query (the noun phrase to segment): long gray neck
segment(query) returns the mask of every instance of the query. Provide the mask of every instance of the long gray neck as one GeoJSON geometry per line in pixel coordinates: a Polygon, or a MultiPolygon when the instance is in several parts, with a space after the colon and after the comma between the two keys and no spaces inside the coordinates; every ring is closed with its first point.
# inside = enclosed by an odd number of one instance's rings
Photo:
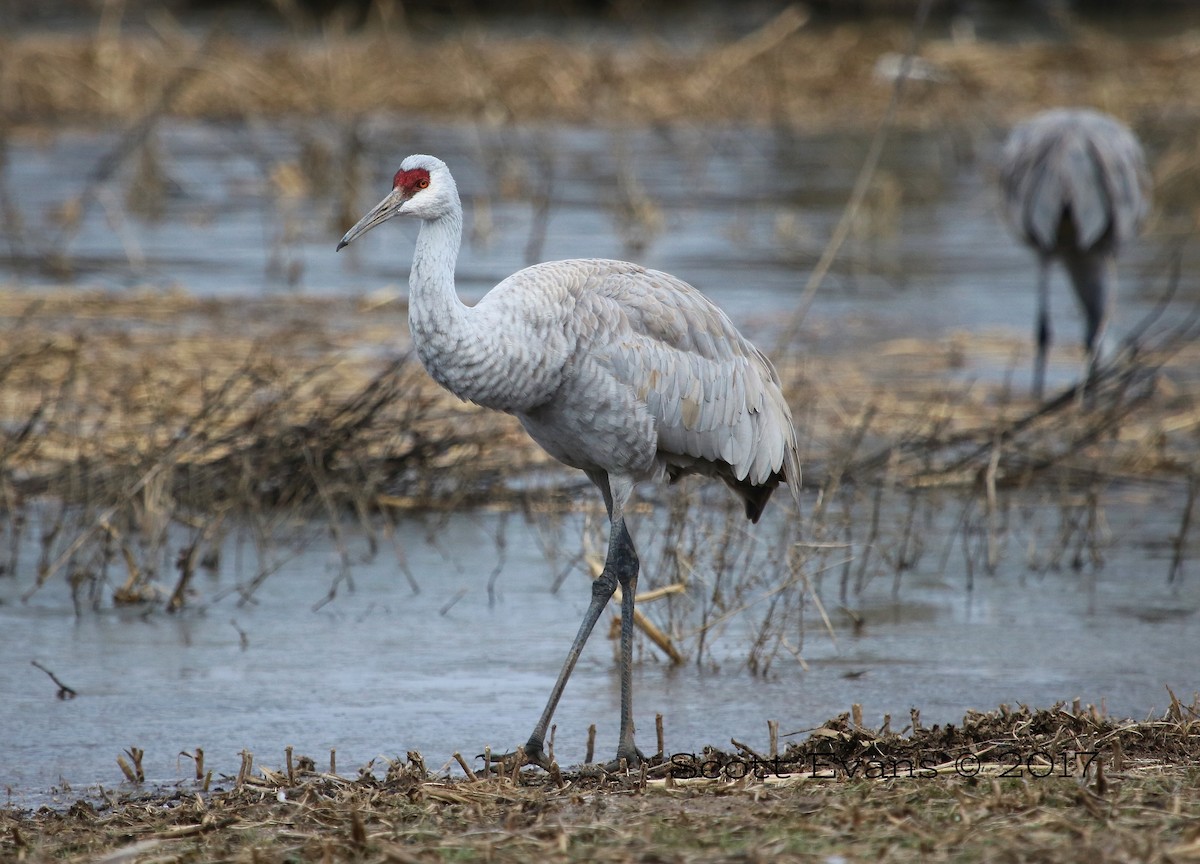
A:
{"type": "Polygon", "coordinates": [[[500,322],[491,320],[481,310],[466,306],[457,295],[454,282],[454,269],[461,241],[462,225],[461,210],[434,220],[423,222],[418,237],[410,275],[409,326],[418,356],[432,378],[460,398],[503,411],[518,411],[524,406],[519,389],[520,378],[512,366],[513,358],[504,351],[500,322]]]}
{"type": "Polygon", "coordinates": [[[428,368],[423,343],[436,352],[452,350],[467,328],[468,307],[463,304],[456,293],[454,273],[462,236],[462,215],[460,210],[430,221],[422,221],[416,244],[410,275],[409,322],[414,342],[428,368]]]}

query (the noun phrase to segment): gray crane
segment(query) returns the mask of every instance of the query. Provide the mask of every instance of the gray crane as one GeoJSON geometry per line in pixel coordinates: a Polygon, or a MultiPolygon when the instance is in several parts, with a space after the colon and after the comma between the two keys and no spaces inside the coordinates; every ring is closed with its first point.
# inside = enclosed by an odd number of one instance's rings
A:
{"type": "Polygon", "coordinates": [[[1091,109],[1057,109],[1041,112],[1015,126],[1005,144],[1001,160],[1000,179],[1006,218],[1016,234],[1036,251],[1039,259],[1038,308],[1035,334],[1037,345],[1033,384],[1034,398],[1043,398],[1046,356],[1052,338],[1048,307],[1049,273],[1055,258],[1062,260],[1086,317],[1085,344],[1088,356],[1087,375],[1090,381],[1103,350],[1104,335],[1115,291],[1116,273],[1115,260],[1120,248],[1140,232],[1149,209],[1149,178],[1142,149],[1133,132],[1113,117],[1091,109]]]}
{"type": "Polygon", "coordinates": [[[621,715],[616,764],[638,765],[644,758],[634,743],[631,671],[635,591],[640,564],[623,516],[637,482],[698,474],[722,480],[743,500],[746,516],[756,523],[776,486],[786,481],[798,511],[801,476],[796,435],[777,372],[766,356],[742,336],[723,312],[689,284],[667,274],[617,260],[579,259],[536,264],[506,278],[470,308],[456,294],[454,276],[464,217],[456,185],[445,163],[429,155],[406,157],[393,179],[393,190],[344,235],[338,249],[396,215],[421,219],[410,275],[409,324],[416,352],[431,377],[459,398],[516,416],[536,443],[562,463],[582,470],[602,494],[611,525],[604,571],[593,581],[590,603],[543,712],[524,748],[528,761],[548,769],[544,743],[550,720],[587,638],[618,585],[622,588],[620,653],[621,715]]]}

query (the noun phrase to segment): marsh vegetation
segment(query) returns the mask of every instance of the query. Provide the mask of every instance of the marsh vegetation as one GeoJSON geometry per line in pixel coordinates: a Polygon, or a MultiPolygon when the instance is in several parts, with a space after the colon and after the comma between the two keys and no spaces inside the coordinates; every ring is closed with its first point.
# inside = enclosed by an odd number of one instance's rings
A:
{"type": "MultiPolygon", "coordinates": [[[[1100,571],[1117,556],[1170,593],[1174,618],[1194,616],[1200,389],[1194,237],[1200,214],[1200,88],[1194,30],[1134,37],[1081,23],[1064,38],[1010,41],[963,38],[936,21],[886,131],[916,162],[886,155],[868,177],[822,283],[802,284],[821,263],[867,145],[896,90],[887,69],[911,42],[907,22],[814,24],[794,7],[729,36],[680,45],[643,33],[624,39],[419,27],[391,18],[248,38],[220,25],[154,17],[151,28],[123,26],[120,4],[109,3],[95,28],[0,36],[0,259],[0,574],[10,606],[65,595],[76,617],[133,609],[132,620],[209,611],[224,599],[248,605],[318,539],[335,550],[320,608],[338,603],[364,561],[385,558],[414,586],[397,525],[417,515],[430,526],[461,510],[486,508],[526,522],[555,581],[593,572],[603,550],[602,514],[576,475],[549,461],[510,419],[457,402],[436,387],[407,350],[402,262],[352,261],[347,277],[314,256],[354,221],[403,137],[472,154],[478,164],[465,292],[478,292],[524,262],[559,253],[555,234],[571,232],[622,258],[678,254],[720,286],[733,268],[754,286],[727,295],[739,323],[775,356],[804,441],[805,510],[797,521],[781,499],[754,533],[722,490],[691,481],[671,490],[645,488],[636,531],[646,541],[641,657],[710,669],[731,665],[764,681],[802,669],[811,641],[863,630],[865,597],[883,584],[899,604],[917,573],[969,593],[979,579],[1100,571]],[[897,331],[897,323],[944,313],[906,290],[930,276],[931,258],[986,256],[983,242],[905,246],[915,208],[930,207],[964,174],[984,175],[997,131],[1033,109],[1059,103],[1094,103],[1127,119],[1146,138],[1154,166],[1157,210],[1126,284],[1125,344],[1087,395],[1072,388],[1072,338],[1062,326],[1058,391],[1043,405],[1028,399],[1028,327],[999,330],[982,325],[897,331]],[[1112,528],[1133,500],[1158,509],[1154,537],[1112,528]],[[671,187],[636,157],[669,148],[682,181],[671,187]],[[232,224],[214,252],[192,253],[197,236],[225,218],[232,224]],[[714,194],[731,187],[727,221],[710,222],[714,194]],[[255,255],[222,243],[254,226],[255,255]],[[803,162],[810,151],[843,155],[823,172],[803,162]],[[800,191],[787,188],[788,169],[817,179],[800,191]]],[[[736,805],[688,842],[715,860],[768,854],[954,857],[953,837],[983,857],[1018,848],[1093,860],[1194,856],[1196,706],[1172,698],[1167,717],[1132,726],[1080,707],[986,714],[952,747],[908,718],[911,747],[986,755],[998,746],[1099,748],[1105,756],[1087,772],[1042,783],[958,777],[912,785],[838,776],[782,787],[750,782],[694,790],[639,776],[605,788],[586,778],[453,781],[414,758],[351,775],[312,768],[300,777],[273,761],[204,789],[109,793],[60,813],[3,814],[3,852],[35,862],[124,851],[147,858],[284,860],[569,859],[609,830],[644,839],[646,855],[685,842],[664,820],[679,809],[711,815],[727,791],[736,805]]],[[[852,717],[829,721],[807,746],[833,741],[843,758],[903,751],[891,730],[852,717]]],[[[1006,302],[981,264],[964,317],[1006,302]]],[[[504,520],[496,532],[490,590],[505,556],[504,520]]]]}

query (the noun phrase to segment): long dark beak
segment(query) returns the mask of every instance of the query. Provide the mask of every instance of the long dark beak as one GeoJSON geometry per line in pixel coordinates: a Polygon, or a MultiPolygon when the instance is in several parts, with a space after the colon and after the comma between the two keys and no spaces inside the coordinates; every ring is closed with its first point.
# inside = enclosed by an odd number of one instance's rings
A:
{"type": "Polygon", "coordinates": [[[365,232],[399,214],[404,203],[408,200],[399,189],[394,189],[345,234],[337,246],[337,251],[339,251],[365,232]]]}

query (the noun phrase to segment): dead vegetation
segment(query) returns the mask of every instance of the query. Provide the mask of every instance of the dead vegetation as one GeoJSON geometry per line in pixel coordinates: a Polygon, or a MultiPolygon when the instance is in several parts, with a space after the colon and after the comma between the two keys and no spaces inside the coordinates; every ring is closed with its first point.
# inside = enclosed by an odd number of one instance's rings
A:
{"type": "Polygon", "coordinates": [[[461,773],[454,763],[431,771],[417,752],[384,764],[363,766],[356,777],[319,769],[316,760],[287,752],[285,763],[266,768],[245,753],[237,776],[198,769],[204,779],[160,789],[98,789],[65,809],[0,810],[0,853],[8,860],[36,863],[53,861],[432,861],[831,860],[1008,860],[1180,862],[1193,859],[1200,848],[1197,761],[1200,757],[1199,705],[1173,702],[1165,716],[1140,722],[1110,718],[1078,705],[972,713],[959,725],[923,728],[916,712],[902,731],[865,728],[860,715],[836,717],[783,751],[742,745],[698,754],[661,754],[646,772],[606,777],[571,772],[461,773]]]}
{"type": "MultiPolygon", "coordinates": [[[[589,569],[596,550],[555,532],[578,478],[551,464],[510,419],[460,404],[441,391],[403,354],[401,305],[279,298],[231,303],[153,294],[9,293],[0,294],[6,337],[0,352],[0,537],[8,544],[2,572],[31,578],[26,599],[54,579],[66,579],[79,611],[112,601],[178,610],[193,601],[196,568],[217,567],[230,535],[254,547],[253,571],[237,582],[243,600],[317,531],[333,535],[342,563],[329,596],[350,573],[350,544],[362,536],[373,555],[398,509],[450,509],[465,504],[523,508],[545,524],[548,548],[577,549],[560,569],[589,569]],[[395,346],[392,358],[371,354],[364,346],[395,346]]],[[[162,117],[329,116],[348,131],[333,149],[302,136],[292,160],[250,150],[275,203],[280,238],[301,230],[285,210],[300,200],[334,209],[341,224],[353,222],[363,150],[357,124],[377,111],[465,118],[483,126],[550,120],[770,123],[809,131],[876,120],[895,90],[869,65],[884,51],[906,49],[912,34],[898,26],[848,25],[816,35],[794,8],[742,39],[692,55],[650,41],[617,49],[567,40],[505,39],[472,31],[427,42],[387,28],[247,44],[216,30],[201,42],[164,19],[151,31],[125,32],[113,6],[95,32],[80,36],[10,34],[0,55],[0,109],[10,122],[122,120],[126,130],[82,178],[77,196],[63,202],[54,238],[26,237],[21,210],[0,191],[10,248],[43,272],[72,272],[70,245],[83,216],[112,181],[121,180],[131,216],[155,221],[168,186],[153,134],[162,117]]],[[[1196,459],[1196,321],[1148,322],[1133,349],[1109,366],[1086,400],[1068,393],[1046,406],[1031,406],[1016,389],[973,383],[968,369],[1025,351],[1008,341],[950,336],[941,344],[887,340],[865,355],[787,355],[803,338],[799,314],[776,352],[806,442],[806,482],[818,497],[800,524],[784,518],[752,537],[725,499],[691,483],[664,508],[656,534],[665,538],[649,589],[668,593],[647,614],[668,657],[703,662],[715,636],[737,615],[754,615],[748,666],[765,673],[780,651],[799,658],[806,620],[829,621],[816,590],[835,577],[842,606],[874,575],[910,571],[929,552],[919,526],[954,507],[968,571],[994,572],[1006,546],[1010,490],[1054,488],[1066,521],[1095,522],[1103,510],[1103,485],[1128,477],[1179,484],[1196,459]]],[[[1085,77],[1060,64],[1058,46],[925,42],[922,53],[950,75],[913,78],[893,122],[970,126],[982,104],[993,122],[1041,97],[1037,82],[1046,77],[1117,110],[1129,76],[1091,62],[1085,77]]],[[[1144,52],[1083,29],[1068,55],[1120,56],[1171,78],[1184,100],[1192,71],[1184,39],[1154,40],[1144,52]]],[[[1100,561],[1099,534],[1065,530],[1041,560],[1100,561]]],[[[269,256],[284,283],[297,265],[284,238],[269,256]]],[[[1183,506],[1176,559],[1185,560],[1191,507],[1183,506]]],[[[645,236],[650,219],[630,216],[632,236],[645,236]]],[[[1177,185],[1187,160],[1167,160],[1177,185]]],[[[535,256],[545,213],[528,240],[535,256]]],[[[633,212],[639,197],[635,187],[621,192],[633,212]]]]}
{"type": "MultiPolygon", "coordinates": [[[[562,532],[579,478],[549,463],[511,419],[463,406],[439,390],[403,351],[403,308],[291,297],[233,303],[158,295],[64,292],[0,292],[0,576],[20,580],[23,596],[65,583],[80,613],[109,602],[177,612],[201,599],[196,570],[217,567],[228,536],[245,538],[257,555],[234,589],[246,599],[316,532],[332,534],[342,557],[330,598],[350,571],[354,542],[378,549],[398,512],[488,504],[527,512],[544,526],[548,555],[564,573],[595,561],[595,532],[562,532]],[[363,346],[396,346],[389,356],[363,346]]],[[[215,773],[168,791],[138,788],[139,749],[127,750],[130,786],[80,797],[68,810],[0,811],[0,858],[21,861],[834,860],[1184,861],[1200,857],[1197,706],[1174,703],[1166,718],[1135,724],[1076,707],[970,714],[959,727],[921,728],[918,715],[870,729],[853,710],[783,749],[742,745],[606,782],[587,776],[449,779],[447,769],[430,772],[417,754],[346,777],[304,758],[270,769],[246,754],[238,775],[215,773]]],[[[949,336],[939,344],[876,339],[870,351],[786,358],[781,370],[806,438],[807,511],[801,524],[775,515],[752,536],[720,490],[693,483],[661,499],[644,589],[662,595],[641,608],[672,662],[706,662],[735,620],[751,673],[767,674],[781,656],[802,659],[805,632],[841,611],[853,617],[856,593],[874,578],[892,578],[959,553],[969,579],[1021,554],[1029,567],[1100,567],[1106,490],[1120,482],[1168,485],[1179,513],[1169,580],[1193,557],[1200,413],[1194,319],[1148,324],[1136,349],[1107,368],[1094,390],[1035,407],[1023,397],[1027,344],[998,338],[949,336]],[[1020,541],[1020,494],[1042,494],[1056,527],[1038,545],[1020,541]],[[1012,358],[1014,386],[973,381],[972,364],[1005,365],[1012,358]],[[937,549],[925,529],[939,518],[951,523],[937,549]]],[[[908,44],[905,28],[849,26],[811,33],[791,11],[747,38],[689,53],[649,40],[618,48],[476,34],[420,40],[405,32],[373,31],[249,44],[219,31],[203,42],[164,19],[154,32],[0,37],[0,134],[63,122],[128,122],[127,133],[62,215],[63,235],[37,258],[70,272],[66,244],[90,193],[116,165],[138,158],[144,193],[130,196],[152,219],[156,189],[152,128],[160,117],[334,116],[346,127],[344,174],[263,164],[274,185],[329,182],[322,194],[354,202],[358,123],[378,111],[499,125],[529,121],[769,124],[809,132],[874,126],[892,93],[875,64],[908,44]]],[[[1054,102],[1092,103],[1146,126],[1200,115],[1194,36],[1129,42],[1082,29],[1073,46],[930,41],[921,48],[931,74],[913,82],[895,122],[912,128],[989,126],[1054,102]]],[[[1194,208],[1195,142],[1181,136],[1159,163],[1168,208],[1194,208]]],[[[11,247],[21,227],[0,186],[11,247]]]]}
{"type": "MultiPolygon", "coordinates": [[[[314,536],[332,535],[341,560],[329,597],[351,576],[353,549],[385,547],[397,512],[484,505],[522,511],[535,523],[553,570],[593,572],[602,555],[599,503],[587,496],[582,546],[577,519],[563,520],[577,505],[580,477],[548,460],[511,418],[460,403],[439,389],[403,350],[403,309],[330,300],[208,301],[157,295],[85,295],[66,293],[0,295],[10,337],[0,355],[0,530],[8,553],[1,565],[27,599],[51,582],[68,585],[79,612],[116,602],[176,611],[205,598],[193,579],[199,567],[220,570],[230,536],[252,547],[251,572],[238,574],[234,588],[244,600],[314,536]],[[393,345],[394,356],[363,350],[393,345]]],[[[952,338],[942,347],[883,345],[874,369],[858,355],[813,356],[782,367],[790,400],[805,407],[807,510],[798,522],[781,505],[752,533],[724,491],[700,482],[643,491],[658,502],[639,515],[647,564],[642,589],[660,598],[643,604],[643,629],[672,662],[715,663],[714,646],[735,633],[749,671],[765,675],[779,656],[803,660],[803,641],[810,627],[830,628],[831,603],[852,611],[863,585],[924,566],[944,569],[959,543],[966,573],[993,573],[1006,557],[1024,555],[1026,566],[1099,566],[1104,556],[1103,515],[1108,484],[1130,481],[1180,485],[1176,561],[1187,561],[1190,538],[1186,466],[1195,464],[1198,423],[1194,321],[1186,318],[1143,334],[1142,349],[1107,366],[1090,396],[1069,393],[1041,407],[1010,391],[968,383],[947,388],[947,370],[974,362],[952,338]],[[1044,520],[1058,518],[1063,528],[1034,542],[1017,516],[1031,489],[1047,493],[1044,520]],[[931,542],[927,526],[945,521],[931,542]]],[[[1022,356],[1016,345],[991,348],[1022,356]]]]}
{"type": "MultiPolygon", "coordinates": [[[[94,32],[75,35],[10,33],[0,39],[0,115],[15,123],[126,121],[151,111],[166,90],[179,89],[166,110],[177,117],[250,118],[315,115],[352,119],[378,113],[510,123],[550,121],[631,124],[735,122],[793,127],[807,132],[875,126],[889,101],[893,71],[910,41],[909,27],[902,21],[813,26],[801,6],[789,8],[748,35],[679,47],[648,33],[619,41],[541,36],[499,36],[469,22],[438,36],[386,22],[350,32],[332,23],[319,35],[298,37],[294,31],[248,42],[218,27],[203,39],[163,13],[150,27],[122,27],[120,4],[109,4],[94,32]]],[[[1067,43],[1054,39],[1013,44],[962,38],[928,38],[897,123],[913,128],[1006,124],[1038,108],[1058,104],[1093,104],[1142,126],[1173,116],[1200,116],[1200,81],[1193,33],[1137,39],[1076,24],[1067,43]]]]}
{"type": "Polygon", "coordinates": [[[26,543],[38,544],[36,574],[22,595],[28,598],[53,578],[67,578],[79,609],[105,603],[163,602],[171,612],[185,606],[197,566],[217,567],[225,534],[238,530],[251,538],[259,554],[259,571],[247,584],[253,587],[278,565],[275,544],[314,518],[336,537],[345,568],[350,565],[341,525],[351,522],[373,547],[393,507],[449,507],[480,502],[503,478],[521,471],[521,451],[539,459],[529,448],[505,446],[504,424],[456,403],[404,356],[375,361],[358,357],[352,346],[368,323],[343,331],[319,323],[337,303],[291,300],[283,316],[251,303],[217,304],[182,298],[83,296],[73,293],[38,298],[7,294],[1,301],[10,332],[0,362],[0,490],[8,576],[31,571],[18,565],[26,543]]]}

